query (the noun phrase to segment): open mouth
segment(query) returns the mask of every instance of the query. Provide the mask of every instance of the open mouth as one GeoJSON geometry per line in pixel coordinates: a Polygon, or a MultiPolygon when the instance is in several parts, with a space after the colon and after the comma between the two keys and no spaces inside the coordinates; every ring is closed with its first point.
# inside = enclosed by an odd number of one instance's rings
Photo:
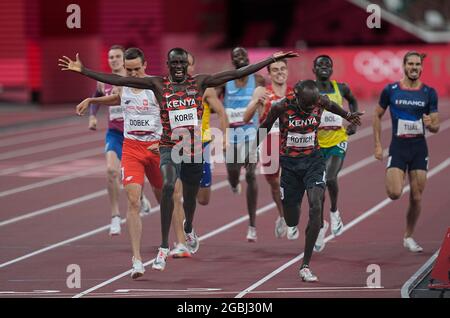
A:
{"type": "Polygon", "coordinates": [[[176,77],[183,77],[184,75],[183,71],[176,71],[175,74],[176,77]]]}

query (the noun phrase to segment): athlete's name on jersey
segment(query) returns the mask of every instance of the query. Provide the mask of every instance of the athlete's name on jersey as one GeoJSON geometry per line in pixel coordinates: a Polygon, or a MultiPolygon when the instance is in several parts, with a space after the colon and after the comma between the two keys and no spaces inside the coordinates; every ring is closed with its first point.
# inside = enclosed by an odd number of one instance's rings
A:
{"type": "Polygon", "coordinates": [[[182,114],[176,115],[174,116],[174,120],[177,122],[182,122],[186,121],[195,119],[194,118],[194,114],[192,113],[188,113],[190,114],[182,114]]]}
{"type": "Polygon", "coordinates": [[[167,105],[168,108],[176,108],[182,106],[197,106],[196,100],[192,98],[185,98],[187,99],[179,100],[173,100],[168,102],[167,105]]]}
{"type": "Polygon", "coordinates": [[[315,137],[314,135],[310,135],[300,136],[289,135],[288,137],[291,142],[298,145],[299,144],[309,144],[313,142],[315,137]]]}
{"type": "Polygon", "coordinates": [[[327,115],[329,116],[324,116],[323,119],[325,123],[327,123],[331,122],[335,123],[339,122],[339,118],[336,118],[338,117],[331,115],[327,115]]]}
{"type": "Polygon", "coordinates": [[[395,101],[396,106],[397,105],[412,106],[425,107],[425,103],[424,101],[410,100],[398,99],[396,100],[395,101]]]}
{"type": "Polygon", "coordinates": [[[317,125],[317,121],[315,117],[310,117],[312,118],[308,118],[305,120],[293,120],[289,119],[289,126],[292,127],[303,127],[313,125],[317,125]]]}
{"type": "Polygon", "coordinates": [[[136,120],[130,119],[129,122],[131,126],[149,126],[150,124],[150,120],[136,120]]]}
{"type": "Polygon", "coordinates": [[[418,130],[422,130],[422,126],[419,125],[414,122],[410,122],[412,123],[404,123],[404,128],[407,130],[414,131],[418,130]]]}

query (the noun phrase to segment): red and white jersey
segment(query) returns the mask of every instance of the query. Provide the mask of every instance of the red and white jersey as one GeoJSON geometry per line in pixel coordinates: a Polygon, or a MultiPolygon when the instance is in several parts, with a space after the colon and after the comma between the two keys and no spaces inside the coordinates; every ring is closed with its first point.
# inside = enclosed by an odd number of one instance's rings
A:
{"type": "Polygon", "coordinates": [[[122,88],[121,105],[124,117],[124,137],[129,139],[141,141],[151,141],[160,140],[162,132],[162,127],[160,117],[160,107],[152,90],[142,90],[138,93],[133,92],[132,88],[124,87],[122,88]]]}

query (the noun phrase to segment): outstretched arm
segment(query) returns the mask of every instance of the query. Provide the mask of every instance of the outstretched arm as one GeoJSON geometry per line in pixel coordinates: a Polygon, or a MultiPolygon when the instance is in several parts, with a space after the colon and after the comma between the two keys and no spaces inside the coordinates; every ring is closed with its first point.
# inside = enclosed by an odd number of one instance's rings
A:
{"type": "Polygon", "coordinates": [[[120,95],[118,94],[113,94],[111,95],[91,98],[87,98],[81,102],[81,103],[76,106],[76,112],[79,116],[83,115],[90,104],[105,105],[120,105],[121,101],[120,95]]]}
{"type": "Polygon", "coordinates": [[[118,86],[124,86],[142,89],[155,89],[154,79],[159,77],[146,77],[142,78],[132,77],[127,77],[121,76],[114,74],[103,73],[94,71],[84,67],[79,57],[78,52],[76,55],[76,60],[74,61],[64,55],[59,61],[58,67],[59,65],[62,71],[71,71],[79,73],[96,80],[105,83],[107,83],[118,86]]]}
{"type": "Polygon", "coordinates": [[[342,117],[351,123],[355,125],[360,126],[361,124],[360,117],[365,113],[363,112],[347,112],[341,107],[337,104],[329,99],[326,95],[321,95],[319,101],[319,105],[320,105],[327,110],[338,115],[342,117]]]}
{"type": "Polygon", "coordinates": [[[286,58],[291,58],[299,56],[299,54],[294,52],[288,52],[286,53],[282,52],[278,52],[264,60],[257,63],[248,65],[248,66],[233,70],[227,71],[222,72],[211,75],[205,75],[202,85],[206,88],[207,87],[214,87],[219,86],[227,82],[235,79],[244,77],[256,72],[270,64],[286,58]]]}

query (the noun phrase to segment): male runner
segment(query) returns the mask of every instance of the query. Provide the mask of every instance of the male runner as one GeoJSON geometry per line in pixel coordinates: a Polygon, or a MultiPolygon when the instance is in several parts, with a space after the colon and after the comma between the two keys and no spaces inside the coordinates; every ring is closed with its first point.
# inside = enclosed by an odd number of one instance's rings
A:
{"type": "MultiPolygon", "coordinates": [[[[140,204],[139,199],[143,190],[144,180],[144,173],[152,186],[158,203],[161,199],[162,178],[159,167],[159,155],[149,150],[155,150],[163,130],[160,121],[159,106],[156,101],[153,91],[134,89],[126,87],[119,87],[118,93],[98,98],[88,98],[77,106],[77,114],[82,115],[90,103],[96,103],[100,105],[118,104],[125,120],[123,156],[122,167],[122,179],[128,198],[127,222],[129,230],[133,254],[132,263],[133,264],[131,276],[134,280],[143,275],[145,271],[140,252],[140,245],[142,229],[142,223],[138,212],[140,204]]],[[[127,76],[142,78],[146,76],[145,71],[147,65],[143,52],[136,48],[130,48],[125,51],[124,57],[127,76]]]]}
{"type": "Polygon", "coordinates": [[[389,106],[392,122],[392,138],[389,150],[385,182],[387,195],[393,200],[399,199],[402,193],[405,174],[408,173],[410,187],[409,204],[406,217],[406,229],[404,235],[403,244],[405,248],[412,252],[422,252],[423,248],[412,238],[421,210],[422,194],[425,188],[428,166],[428,150],[425,135],[425,129],[433,133],[439,132],[438,98],[435,90],[420,81],[425,55],[415,51],[411,51],[405,54],[403,61],[404,76],[401,81],[387,85],[381,93],[379,105],[375,110],[373,121],[373,126],[375,145],[375,158],[382,161],[383,149],[381,143],[381,118],[389,106]]]}
{"type": "MultiPolygon", "coordinates": [[[[258,86],[253,93],[252,99],[248,105],[243,117],[243,121],[247,123],[251,121],[257,111],[260,125],[265,120],[272,106],[286,96],[293,93],[293,89],[287,85],[288,73],[287,60],[282,60],[271,64],[267,67],[269,76],[272,83],[266,87],[258,86]]],[[[279,159],[278,152],[272,153],[271,147],[273,138],[279,139],[279,124],[277,119],[267,138],[267,142],[261,146],[267,145],[267,149],[263,149],[263,154],[267,154],[270,160],[262,163],[262,172],[270,186],[273,200],[276,204],[279,215],[275,223],[275,237],[280,238],[287,234],[287,239],[294,239],[298,238],[298,232],[296,227],[294,227],[295,231],[287,233],[287,227],[284,217],[280,193],[280,178],[279,159]],[[274,165],[278,166],[275,172],[269,171],[274,165]]]]}
{"type": "MultiPolygon", "coordinates": [[[[337,206],[338,194],[339,190],[338,185],[338,174],[342,167],[346,153],[348,136],[356,133],[356,125],[350,124],[345,128],[341,117],[327,111],[324,111],[318,133],[318,142],[326,161],[326,183],[330,199],[330,215],[331,231],[333,235],[337,236],[342,233],[343,223],[337,206]]],[[[343,107],[343,97],[348,101],[348,106],[351,112],[357,112],[358,108],[357,101],[350,89],[345,83],[340,83],[330,79],[333,72],[333,62],[330,56],[324,55],[317,56],[313,63],[313,72],[316,77],[316,82],[321,94],[326,95],[337,104],[343,107]]],[[[318,252],[322,251],[325,246],[324,240],[329,224],[324,218],[322,210],[322,227],[315,245],[314,249],[318,252]]]]}
{"type": "MultiPolygon", "coordinates": [[[[239,194],[241,192],[240,177],[241,168],[245,165],[242,157],[249,145],[256,137],[257,115],[254,116],[251,121],[245,122],[243,116],[248,105],[252,98],[255,88],[260,86],[265,87],[265,80],[260,74],[251,74],[226,83],[226,85],[220,88],[224,97],[224,105],[230,125],[228,136],[229,147],[225,153],[228,178],[232,191],[239,194]]],[[[246,195],[247,207],[249,218],[249,225],[246,238],[250,242],[256,242],[257,238],[256,227],[256,211],[258,191],[255,172],[257,164],[255,163],[246,166],[246,178],[247,186],[246,195]]],[[[248,53],[246,49],[241,47],[236,47],[231,52],[232,65],[237,69],[248,66],[249,62],[248,53]]]]}
{"type": "MultiPolygon", "coordinates": [[[[123,136],[123,117],[120,105],[116,105],[109,108],[108,128],[105,139],[105,148],[107,167],[107,189],[111,207],[111,214],[112,216],[109,235],[119,235],[121,232],[121,218],[119,210],[120,176],[120,168],[122,156],[123,136]]],[[[126,75],[123,56],[125,49],[119,45],[112,45],[108,52],[108,63],[113,74],[124,76],[126,75]]],[[[117,92],[117,88],[97,81],[97,88],[94,97],[107,96],[117,92]]],[[[89,127],[90,130],[97,130],[97,113],[99,109],[99,105],[93,104],[90,106],[89,127]]],[[[141,204],[141,213],[150,213],[150,206],[149,202],[144,195],[142,195],[141,204]]]]}
{"type": "MultiPolygon", "coordinates": [[[[273,106],[269,112],[265,121],[260,125],[259,130],[263,135],[270,130],[277,119],[279,119],[280,130],[281,198],[286,222],[289,227],[297,227],[300,213],[300,206],[303,195],[306,189],[309,203],[309,220],[305,235],[305,248],[303,262],[299,274],[303,281],[317,281],[318,279],[309,268],[309,264],[321,224],[321,216],[322,204],[325,186],[325,159],[322,154],[317,139],[317,133],[324,108],[346,119],[356,125],[360,125],[360,117],[362,113],[356,112],[352,113],[348,112],[325,96],[321,96],[315,82],[311,80],[297,82],[294,89],[294,94],[289,95],[273,106]]],[[[258,137],[258,144],[262,138],[258,137]]]]}
{"type": "Polygon", "coordinates": [[[202,74],[191,76],[187,73],[188,61],[188,54],[183,48],[174,48],[169,51],[167,56],[168,76],[151,76],[143,78],[125,77],[110,74],[95,72],[84,67],[79,59],[77,53],[76,62],[65,56],[59,60],[59,65],[62,69],[80,73],[97,80],[119,86],[126,86],[153,90],[161,109],[160,113],[163,130],[160,143],[161,169],[163,184],[161,210],[162,243],[152,267],[159,270],[164,270],[169,252],[168,237],[173,209],[173,193],[176,180],[180,178],[183,185],[183,205],[186,219],[184,228],[187,238],[187,242],[193,246],[198,244],[198,238],[193,229],[193,221],[196,204],[196,198],[199,188],[203,168],[202,157],[201,132],[199,128],[203,112],[202,97],[206,88],[219,86],[229,81],[249,75],[280,59],[296,57],[298,53],[288,52],[289,53],[279,52],[264,60],[236,70],[226,71],[214,74],[202,74]]]}

